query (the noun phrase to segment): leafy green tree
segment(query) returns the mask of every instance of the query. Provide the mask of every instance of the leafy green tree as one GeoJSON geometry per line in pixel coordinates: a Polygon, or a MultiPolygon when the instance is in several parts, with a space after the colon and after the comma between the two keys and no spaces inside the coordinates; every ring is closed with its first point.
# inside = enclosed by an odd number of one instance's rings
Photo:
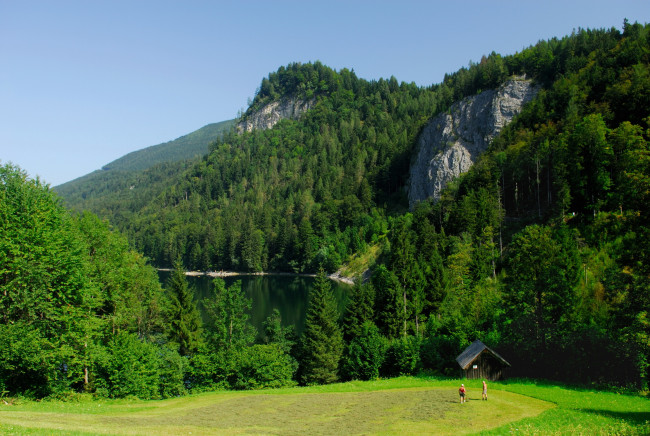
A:
{"type": "Polygon", "coordinates": [[[427,313],[436,312],[445,296],[447,285],[447,271],[444,266],[443,258],[441,252],[443,251],[441,242],[446,240],[444,233],[438,233],[431,221],[430,216],[432,209],[430,202],[421,202],[416,207],[413,220],[414,230],[417,237],[416,244],[419,270],[423,274],[426,281],[424,288],[423,312],[427,313]]]}
{"type": "Polygon", "coordinates": [[[641,126],[633,125],[628,122],[624,122],[613,130],[609,139],[612,144],[614,155],[614,164],[612,175],[617,189],[612,194],[613,208],[640,210],[642,214],[647,216],[650,199],[650,142],[643,135],[641,126]]]}
{"type": "Polygon", "coordinates": [[[107,321],[105,328],[113,334],[123,330],[137,333],[139,337],[148,337],[164,331],[164,315],[163,310],[166,302],[157,273],[153,268],[147,265],[143,256],[130,249],[126,238],[111,230],[107,222],[88,212],[84,212],[75,219],[83,240],[84,250],[88,256],[90,269],[88,275],[101,291],[97,297],[100,304],[96,311],[97,315],[107,321]]]}
{"type": "Polygon", "coordinates": [[[158,346],[150,342],[141,340],[131,333],[121,332],[114,336],[109,343],[105,353],[101,354],[96,365],[98,375],[95,384],[99,393],[109,397],[118,398],[133,396],[143,399],[156,399],[176,396],[185,392],[184,383],[185,363],[176,351],[164,346],[158,346]]]}
{"type": "Polygon", "coordinates": [[[452,243],[452,252],[447,259],[447,268],[449,280],[448,289],[444,299],[441,304],[439,312],[444,319],[444,323],[450,331],[454,331],[460,336],[465,337],[472,332],[472,328],[471,317],[468,315],[475,295],[472,290],[474,284],[471,277],[471,264],[474,248],[471,242],[471,238],[468,233],[464,233],[459,237],[454,237],[450,238],[452,243]]]}
{"type": "Polygon", "coordinates": [[[242,248],[241,255],[244,266],[246,270],[251,271],[258,272],[263,270],[262,265],[266,263],[263,260],[264,239],[262,231],[258,229],[256,229],[251,220],[248,220],[242,236],[242,248]]]}
{"type": "Polygon", "coordinates": [[[422,315],[426,304],[426,292],[427,282],[425,274],[425,269],[422,265],[421,260],[417,260],[412,267],[412,276],[410,280],[411,286],[411,293],[410,310],[413,316],[412,319],[414,326],[413,330],[416,336],[420,336],[422,332],[423,322],[427,317],[422,315]]]}
{"type": "Polygon", "coordinates": [[[592,211],[594,215],[605,202],[611,186],[611,179],[610,174],[613,155],[612,147],[607,140],[608,130],[601,114],[593,114],[583,118],[582,122],[578,123],[569,138],[568,159],[572,168],[569,174],[575,203],[579,210],[592,211]]]}
{"type": "Polygon", "coordinates": [[[448,284],[448,271],[444,266],[443,257],[436,248],[433,252],[429,253],[429,261],[421,260],[420,267],[426,280],[424,307],[425,312],[430,313],[434,313],[438,311],[440,306],[446,295],[448,284]]]}
{"type": "Polygon", "coordinates": [[[420,359],[422,366],[433,371],[438,374],[449,376],[457,376],[458,372],[458,364],[455,359],[470,342],[462,337],[462,332],[452,330],[442,322],[443,320],[436,317],[431,317],[427,320],[426,333],[421,343],[420,355],[420,359]]]}
{"type": "Polygon", "coordinates": [[[189,357],[189,367],[187,371],[186,382],[187,388],[192,392],[198,392],[231,388],[229,379],[233,374],[233,360],[232,356],[227,355],[225,350],[216,350],[212,344],[205,341],[199,345],[198,351],[189,357]]]}
{"type": "Polygon", "coordinates": [[[618,382],[633,385],[640,389],[645,389],[650,383],[650,323],[648,319],[648,309],[650,305],[650,282],[648,278],[649,269],[647,245],[650,235],[645,225],[635,226],[633,231],[631,228],[621,229],[625,234],[616,239],[617,244],[609,250],[610,254],[620,254],[618,261],[608,267],[602,281],[605,300],[608,304],[609,315],[605,326],[615,342],[616,357],[612,366],[618,382]]]}
{"type": "Polygon", "coordinates": [[[157,347],[158,359],[159,389],[161,398],[172,398],[181,396],[187,393],[185,382],[189,367],[189,362],[187,358],[180,355],[176,349],[169,344],[155,343],[157,347]]]}
{"type": "Polygon", "coordinates": [[[409,335],[393,339],[388,346],[383,364],[380,372],[384,375],[394,377],[392,376],[410,375],[415,373],[420,361],[420,349],[421,339],[415,336],[409,335]]]}
{"type": "Polygon", "coordinates": [[[293,378],[298,366],[297,362],[292,356],[287,353],[279,343],[271,343],[267,344],[255,344],[245,348],[240,351],[231,378],[231,386],[235,389],[253,389],[276,388],[296,385],[293,378]]]}
{"type": "Polygon", "coordinates": [[[496,278],[496,264],[498,259],[495,241],[495,234],[492,226],[488,226],[483,228],[480,235],[474,239],[474,244],[475,248],[472,254],[471,268],[473,273],[473,278],[475,281],[479,281],[484,278],[489,277],[496,278]]]}
{"type": "Polygon", "coordinates": [[[169,321],[168,335],[171,341],[178,344],[180,354],[184,356],[190,355],[196,351],[201,341],[202,327],[202,321],[194,299],[194,289],[188,284],[184,269],[180,261],[176,261],[171,275],[168,281],[167,288],[170,296],[169,321]]]}
{"type": "Polygon", "coordinates": [[[44,352],[32,354],[33,347],[16,347],[26,353],[11,353],[15,370],[31,372],[36,360],[44,374],[31,380],[38,385],[27,387],[27,379],[20,386],[42,394],[73,388],[82,388],[87,381],[90,358],[87,345],[92,339],[97,326],[92,317],[94,310],[101,302],[97,288],[88,277],[88,266],[77,230],[71,217],[51,190],[38,180],[30,180],[22,170],[9,164],[0,167],[0,324],[10,326],[11,335],[20,334],[20,328],[30,344],[42,343],[44,352]]]}
{"type": "Polygon", "coordinates": [[[447,265],[449,272],[450,287],[458,294],[466,294],[471,287],[472,283],[471,271],[470,269],[474,248],[469,234],[465,233],[459,237],[452,239],[453,243],[452,253],[447,257],[447,265]]]}
{"type": "Polygon", "coordinates": [[[246,297],[241,288],[241,281],[237,281],[227,287],[224,280],[220,278],[214,278],[211,297],[204,299],[203,303],[211,322],[207,325],[208,341],[216,348],[222,348],[226,350],[237,350],[249,345],[255,340],[256,331],[248,320],[248,312],[251,307],[251,300],[246,297]]]}
{"type": "MultiPolygon", "coordinates": [[[[416,289],[422,288],[418,280],[422,275],[417,267],[415,241],[415,234],[411,230],[411,222],[412,216],[408,214],[401,219],[397,220],[391,240],[391,260],[390,265],[391,269],[395,274],[399,282],[401,290],[401,301],[402,335],[407,336],[407,322],[411,317],[416,289]]],[[[421,305],[417,308],[421,310],[421,305]]]]}
{"type": "Polygon", "coordinates": [[[338,324],[339,315],[329,281],[324,270],[321,268],[317,276],[310,298],[302,341],[301,370],[301,382],[307,385],[332,383],[338,380],[339,363],[343,350],[343,342],[341,330],[338,324]]]}
{"type": "Polygon", "coordinates": [[[47,396],[54,391],[58,372],[56,366],[58,359],[55,344],[43,335],[39,330],[34,328],[24,321],[11,324],[0,324],[0,390],[13,395],[29,392],[38,397],[47,396]]]}

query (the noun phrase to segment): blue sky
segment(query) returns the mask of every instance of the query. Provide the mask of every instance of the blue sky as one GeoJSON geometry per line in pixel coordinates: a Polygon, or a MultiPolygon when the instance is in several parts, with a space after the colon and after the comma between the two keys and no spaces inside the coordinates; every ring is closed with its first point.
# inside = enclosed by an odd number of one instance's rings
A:
{"type": "Polygon", "coordinates": [[[441,82],[445,73],[453,72],[493,51],[508,56],[542,39],[565,36],[578,28],[621,28],[624,18],[643,23],[650,22],[650,5],[647,0],[587,1],[488,1],[307,1],[257,0],[239,1],[95,0],[71,1],[0,0],[0,162],[11,162],[54,186],[91,172],[129,152],[177,138],[210,123],[234,118],[247,104],[263,78],[283,64],[318,60],[336,70],[347,67],[366,80],[391,77],[424,86],[441,82]]]}

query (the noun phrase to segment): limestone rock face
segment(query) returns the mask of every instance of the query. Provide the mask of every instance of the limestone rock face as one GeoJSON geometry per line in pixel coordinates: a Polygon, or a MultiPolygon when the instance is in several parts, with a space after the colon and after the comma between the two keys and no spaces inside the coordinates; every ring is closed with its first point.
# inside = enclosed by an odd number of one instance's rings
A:
{"type": "Polygon", "coordinates": [[[432,198],[436,201],[440,198],[440,194],[449,181],[468,170],[479,155],[486,150],[495,136],[520,112],[523,105],[534,98],[539,89],[523,78],[516,78],[505,83],[498,90],[488,90],[453,104],[448,113],[443,113],[431,119],[424,128],[418,140],[415,157],[411,165],[408,189],[409,202],[411,209],[417,202],[432,198]]]}
{"type": "Polygon", "coordinates": [[[240,132],[243,131],[249,132],[255,129],[267,129],[271,128],[278,122],[283,119],[297,119],[303,113],[313,107],[315,103],[314,99],[309,100],[283,99],[284,100],[271,102],[263,106],[257,111],[250,115],[245,119],[238,123],[237,127],[240,132]]]}

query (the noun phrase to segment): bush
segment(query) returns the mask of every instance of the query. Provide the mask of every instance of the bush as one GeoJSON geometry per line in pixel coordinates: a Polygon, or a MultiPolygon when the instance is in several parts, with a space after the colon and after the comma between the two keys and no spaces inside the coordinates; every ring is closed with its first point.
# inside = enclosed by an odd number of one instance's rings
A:
{"type": "Polygon", "coordinates": [[[39,331],[20,324],[0,325],[0,392],[7,391],[10,395],[19,394],[40,398],[55,393],[57,357],[52,348],[52,344],[47,339],[43,338],[39,331]]]}
{"type": "Polygon", "coordinates": [[[98,394],[114,398],[120,398],[132,396],[144,399],[156,399],[166,396],[177,395],[183,392],[182,382],[183,366],[177,352],[164,346],[160,347],[149,342],[141,341],[136,335],[128,333],[118,333],[110,342],[104,353],[100,355],[97,364],[97,378],[95,382],[98,394]]]}
{"type": "Polygon", "coordinates": [[[186,373],[189,367],[188,358],[182,356],[168,345],[163,345],[159,347],[158,352],[160,358],[159,365],[160,394],[162,398],[178,397],[186,394],[185,381],[186,373]]]}
{"type": "Polygon", "coordinates": [[[269,344],[258,344],[238,349],[225,350],[227,349],[213,350],[206,346],[200,347],[199,352],[192,356],[189,367],[190,369],[186,387],[194,392],[222,389],[255,389],[285,387],[294,385],[293,377],[298,367],[297,361],[286,351],[280,343],[271,343],[269,344]]]}
{"type": "Polygon", "coordinates": [[[383,375],[391,377],[397,376],[414,374],[419,364],[420,346],[420,339],[414,336],[407,336],[392,340],[386,353],[386,357],[381,371],[383,375]]]}
{"type": "Polygon", "coordinates": [[[460,353],[462,349],[459,339],[454,336],[442,334],[428,336],[421,344],[421,364],[423,368],[431,370],[436,373],[448,376],[457,376],[459,372],[459,368],[455,359],[460,353]]]}
{"type": "Polygon", "coordinates": [[[351,340],[346,350],[343,360],[342,370],[345,378],[353,380],[369,380],[378,378],[380,369],[384,361],[385,352],[388,347],[388,341],[380,334],[378,329],[374,323],[370,322],[365,322],[361,327],[360,334],[351,340]]]}
{"type": "Polygon", "coordinates": [[[232,369],[233,363],[224,350],[215,350],[209,346],[205,344],[199,346],[198,351],[189,358],[189,369],[185,384],[186,389],[195,392],[209,391],[229,388],[228,378],[232,373],[232,369]]]}
{"type": "Polygon", "coordinates": [[[289,386],[294,385],[293,377],[297,369],[297,361],[282,349],[280,345],[275,343],[261,345],[259,344],[245,348],[239,352],[237,362],[233,370],[231,382],[231,387],[237,389],[251,389],[274,388],[289,386]]]}

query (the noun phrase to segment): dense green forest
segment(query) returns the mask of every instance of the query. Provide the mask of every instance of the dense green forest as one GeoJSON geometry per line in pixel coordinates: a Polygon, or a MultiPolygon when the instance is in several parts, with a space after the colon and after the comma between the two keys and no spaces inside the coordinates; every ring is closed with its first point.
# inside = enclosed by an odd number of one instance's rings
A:
{"type": "MultiPolygon", "coordinates": [[[[168,266],[179,255],[190,269],[227,269],[249,271],[273,270],[303,272],[316,270],[321,263],[329,271],[333,271],[350,255],[363,249],[366,244],[379,242],[386,235],[388,214],[404,210],[404,186],[413,145],[421,128],[431,115],[449,107],[455,97],[451,86],[444,84],[431,89],[420,88],[412,84],[399,84],[395,78],[370,82],[359,79],[348,69],[337,72],[318,63],[304,65],[294,64],[282,68],[265,79],[251,107],[256,107],[279,93],[300,98],[314,95],[319,102],[298,121],[285,120],[273,129],[246,133],[232,132],[212,145],[210,154],[120,228],[155,264],[168,266]]],[[[493,85],[487,78],[464,90],[468,96],[479,88],[493,85]]],[[[499,62],[501,58],[494,54],[487,63],[499,62]]],[[[504,69],[502,78],[508,77],[504,69]]]]}
{"type": "MultiPolygon", "coordinates": [[[[90,202],[94,211],[110,222],[156,266],[175,266],[176,273],[163,293],[153,283],[135,305],[122,302],[137,292],[110,282],[121,280],[120,263],[130,256],[146,269],[143,260],[108,225],[90,214],[69,218],[50,191],[9,166],[3,170],[3,195],[45,199],[57,217],[43,221],[50,227],[28,227],[41,212],[36,207],[6,209],[11,203],[2,198],[3,242],[0,276],[0,296],[5,312],[0,386],[12,392],[41,389],[47,395],[65,378],[68,388],[85,388],[109,395],[156,397],[221,386],[239,388],[317,383],[413,373],[422,370],[457,376],[456,355],[477,337],[509,358],[513,374],[588,383],[647,387],[650,363],[650,290],[648,208],[650,197],[650,26],[625,22],[622,30],[579,30],[567,37],[540,42],[509,57],[493,53],[427,88],[390,80],[365,81],[348,70],[335,71],[319,63],[291,64],[264,78],[246,116],[269,101],[288,97],[315,98],[318,103],[298,120],[283,120],[270,130],[237,133],[234,129],[212,144],[208,155],[180,172],[151,167],[148,177],[161,183],[111,203],[90,202]],[[530,77],[543,88],[467,173],[447,187],[438,203],[424,202],[409,212],[404,188],[415,141],[425,122],[461,98],[496,87],[513,75],[530,77]],[[256,343],[245,319],[247,303],[236,285],[227,288],[216,279],[213,298],[203,304],[212,315],[210,323],[200,322],[182,268],[321,272],[302,339],[282,327],[278,316],[269,319],[264,342],[256,343]],[[354,286],[342,326],[334,322],[325,276],[356,255],[372,252],[370,281],[354,286]],[[128,356],[139,362],[151,358],[157,371],[145,382],[116,379],[128,356]],[[131,255],[110,257],[116,264],[96,261],[95,251],[118,249],[88,246],[97,232],[131,255]],[[31,286],[42,291],[41,310],[32,310],[31,286]],[[16,370],[30,375],[24,385],[11,385],[16,370]],[[24,239],[23,230],[56,236],[24,239]],[[22,266],[38,255],[38,271],[22,266]],[[55,245],[32,249],[30,240],[55,245]],[[123,312],[141,307],[139,317],[123,312]],[[73,241],[78,250],[60,250],[73,241]],[[52,374],[48,381],[35,378],[40,374],[52,374]],[[145,392],[155,378],[155,392],[145,392]]],[[[131,371],[135,380],[145,377],[145,368],[131,371]]]]}

